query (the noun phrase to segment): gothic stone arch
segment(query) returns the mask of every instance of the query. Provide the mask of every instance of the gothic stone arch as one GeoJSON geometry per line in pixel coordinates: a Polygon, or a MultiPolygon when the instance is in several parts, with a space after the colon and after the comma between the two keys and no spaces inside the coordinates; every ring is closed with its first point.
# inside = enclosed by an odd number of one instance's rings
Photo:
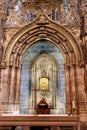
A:
{"type": "Polygon", "coordinates": [[[20,82],[21,68],[21,64],[22,58],[27,48],[36,42],[43,39],[47,40],[51,42],[57,46],[61,51],[64,57],[65,61],[65,65],[66,85],[66,98],[67,96],[66,103],[66,113],[72,113],[78,114],[82,109],[78,103],[79,101],[79,96],[80,94],[80,98],[84,95],[81,93],[84,89],[84,81],[83,76],[84,72],[83,65],[83,57],[81,49],[78,43],[74,37],[70,32],[69,30],[68,30],[64,27],[58,24],[57,24],[50,20],[49,19],[46,15],[42,13],[31,23],[27,25],[16,33],[10,41],[5,50],[3,57],[3,61],[5,65],[5,68],[1,72],[5,74],[2,79],[2,87],[4,88],[2,91],[3,95],[2,96],[1,103],[2,101],[2,111],[11,111],[11,108],[14,103],[15,106],[17,111],[19,108],[19,104],[20,86],[20,82]],[[81,82],[80,80],[81,78],[81,82]],[[8,108],[7,106],[8,104],[8,108]]]}

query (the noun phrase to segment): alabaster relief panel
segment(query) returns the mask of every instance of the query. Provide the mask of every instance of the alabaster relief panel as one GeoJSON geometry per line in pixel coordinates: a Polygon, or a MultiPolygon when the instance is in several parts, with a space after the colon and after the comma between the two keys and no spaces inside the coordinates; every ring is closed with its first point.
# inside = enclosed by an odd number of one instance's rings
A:
{"type": "Polygon", "coordinates": [[[51,113],[65,113],[66,94],[65,89],[65,82],[64,63],[64,59],[62,54],[58,48],[50,42],[43,40],[44,41],[39,41],[31,46],[30,47],[25,53],[22,62],[22,70],[21,77],[20,96],[20,112],[23,113],[34,113],[35,111],[35,107],[36,105],[43,96],[44,96],[51,108],[51,113]],[[44,91],[41,91],[40,84],[40,79],[42,78],[47,78],[48,80],[48,90],[44,91]]]}
{"type": "Polygon", "coordinates": [[[51,108],[56,108],[56,99],[55,101],[56,97],[55,99],[56,95],[55,93],[57,86],[56,88],[56,83],[58,82],[57,78],[58,76],[58,72],[57,68],[58,70],[57,64],[54,57],[53,57],[49,54],[48,54],[45,53],[41,54],[38,56],[36,58],[33,62],[32,69],[32,77],[31,75],[32,85],[33,91],[34,91],[32,95],[32,99],[34,99],[32,103],[33,107],[32,105],[32,108],[35,108],[36,104],[38,104],[42,97],[44,97],[46,101],[47,101],[51,108]]]}

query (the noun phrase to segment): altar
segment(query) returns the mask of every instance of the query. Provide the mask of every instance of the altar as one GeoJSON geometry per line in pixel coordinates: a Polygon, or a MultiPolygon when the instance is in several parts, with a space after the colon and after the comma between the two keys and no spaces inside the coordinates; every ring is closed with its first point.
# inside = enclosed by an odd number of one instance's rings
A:
{"type": "Polygon", "coordinates": [[[41,115],[43,114],[39,115],[41,114],[37,115],[14,115],[2,114],[0,117],[0,127],[10,127],[13,129],[11,130],[16,130],[14,129],[18,126],[22,126],[24,130],[31,130],[31,127],[49,127],[50,130],[68,130],[66,129],[71,130],[80,130],[80,125],[79,116],[77,115],[70,115],[72,116],[64,115],[41,115]]]}

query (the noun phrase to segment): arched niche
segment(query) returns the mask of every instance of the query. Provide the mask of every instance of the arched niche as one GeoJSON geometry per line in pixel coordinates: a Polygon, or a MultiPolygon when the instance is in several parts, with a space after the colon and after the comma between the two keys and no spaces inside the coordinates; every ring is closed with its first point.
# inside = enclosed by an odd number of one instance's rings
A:
{"type": "Polygon", "coordinates": [[[28,49],[25,53],[22,62],[22,70],[20,92],[20,107],[21,113],[35,113],[35,109],[36,105],[40,100],[44,96],[46,100],[50,106],[51,110],[51,114],[56,113],[54,114],[66,113],[66,96],[65,85],[65,81],[64,62],[64,58],[61,52],[55,45],[50,42],[46,40],[42,40],[44,41],[39,41],[35,43],[30,47],[28,49]],[[41,91],[40,86],[40,78],[42,78],[44,77],[48,79],[48,90],[44,91],[41,91]]]}

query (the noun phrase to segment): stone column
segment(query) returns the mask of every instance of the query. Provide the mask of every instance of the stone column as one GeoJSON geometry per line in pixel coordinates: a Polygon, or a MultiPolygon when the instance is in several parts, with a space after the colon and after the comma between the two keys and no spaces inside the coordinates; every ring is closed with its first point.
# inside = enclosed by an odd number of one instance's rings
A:
{"type": "Polygon", "coordinates": [[[36,70],[35,66],[33,66],[32,71],[32,89],[33,87],[32,92],[32,107],[34,110],[36,106],[35,105],[36,100],[35,97],[36,91],[35,93],[36,89],[35,91],[36,87],[36,70]]]}
{"type": "Polygon", "coordinates": [[[1,97],[1,89],[3,85],[2,86],[2,82],[3,74],[2,75],[3,70],[4,69],[0,68],[0,112],[1,110],[2,105],[1,107],[1,100],[2,102],[1,97]]]}
{"type": "Polygon", "coordinates": [[[52,105],[54,108],[55,110],[56,106],[55,101],[55,95],[56,97],[55,93],[55,88],[56,90],[55,85],[54,81],[56,80],[54,80],[55,76],[55,66],[53,64],[52,71],[52,105]]]}
{"type": "Polygon", "coordinates": [[[74,69],[75,67],[74,72],[75,70],[74,74],[75,84],[75,88],[76,98],[75,107],[77,108],[75,108],[77,112],[78,115],[78,107],[79,109],[78,102],[78,83],[77,76],[78,78],[77,68],[77,64],[76,66],[75,64],[74,69]]]}
{"type": "MultiPolygon", "coordinates": [[[[2,82],[3,78],[2,80],[3,76],[2,77],[3,74],[3,64],[2,66],[3,62],[2,64],[3,60],[3,57],[4,47],[5,33],[4,22],[5,24],[4,17],[4,13],[1,7],[0,12],[0,95],[1,95],[0,99],[2,99],[2,87],[1,87],[3,83],[2,82]]],[[[0,105],[1,111],[3,109],[1,105],[2,103],[1,102],[3,101],[0,101],[0,105]]],[[[1,3],[2,7],[3,7],[3,6],[1,3]]]]}
{"type": "Polygon", "coordinates": [[[4,27],[4,21],[5,23],[3,16],[1,16],[2,14],[0,12],[0,63],[1,65],[3,54],[4,47],[3,49],[4,46],[3,46],[5,38],[5,31],[3,25],[4,27]]]}
{"type": "Polygon", "coordinates": [[[3,47],[0,41],[0,64],[1,64],[3,52],[3,47]]]}
{"type": "Polygon", "coordinates": [[[10,88],[9,101],[9,109],[11,112],[14,111],[14,100],[15,86],[15,81],[16,83],[15,78],[15,66],[13,64],[11,72],[11,81],[10,88]]]}
{"type": "Polygon", "coordinates": [[[71,64],[70,69],[70,76],[71,90],[71,104],[72,110],[72,114],[76,114],[76,100],[77,102],[76,96],[76,92],[75,87],[76,89],[75,78],[75,65],[73,64],[71,64]]]}
{"type": "MultiPolygon", "coordinates": [[[[0,100],[1,98],[1,68],[0,70],[0,100]]],[[[1,107],[1,99],[0,101],[0,109],[1,107]]],[[[0,110],[1,112],[1,108],[0,110]]]]}
{"type": "Polygon", "coordinates": [[[70,65],[69,67],[66,63],[65,65],[65,76],[66,90],[66,113],[71,114],[71,93],[70,88],[71,90],[70,77],[70,65]]]}
{"type": "Polygon", "coordinates": [[[85,91],[87,94],[87,68],[86,66],[85,73],[85,91]]]}
{"type": "Polygon", "coordinates": [[[77,83],[78,87],[77,85],[78,89],[77,93],[78,99],[78,113],[80,118],[81,124],[81,130],[84,130],[82,129],[86,130],[87,126],[87,95],[85,91],[85,87],[84,76],[84,67],[80,68],[82,67],[77,66],[77,70],[76,68],[77,74],[77,83]]]}
{"type": "Polygon", "coordinates": [[[8,65],[6,68],[2,69],[1,74],[1,109],[2,113],[5,112],[9,111],[8,110],[8,97],[9,91],[8,93],[9,90],[8,81],[9,67],[8,65]]]}
{"type": "Polygon", "coordinates": [[[77,65],[76,72],[77,70],[77,83],[78,87],[77,85],[78,89],[77,91],[78,99],[78,112],[79,114],[82,113],[80,114],[84,113],[86,108],[85,109],[85,104],[84,104],[86,101],[86,97],[85,88],[84,75],[84,68],[82,68],[77,65]]]}
{"type": "Polygon", "coordinates": [[[19,112],[20,102],[20,87],[21,73],[21,66],[19,66],[15,69],[17,69],[16,73],[17,71],[16,77],[16,81],[14,82],[16,82],[15,95],[15,111],[19,112]]]}

